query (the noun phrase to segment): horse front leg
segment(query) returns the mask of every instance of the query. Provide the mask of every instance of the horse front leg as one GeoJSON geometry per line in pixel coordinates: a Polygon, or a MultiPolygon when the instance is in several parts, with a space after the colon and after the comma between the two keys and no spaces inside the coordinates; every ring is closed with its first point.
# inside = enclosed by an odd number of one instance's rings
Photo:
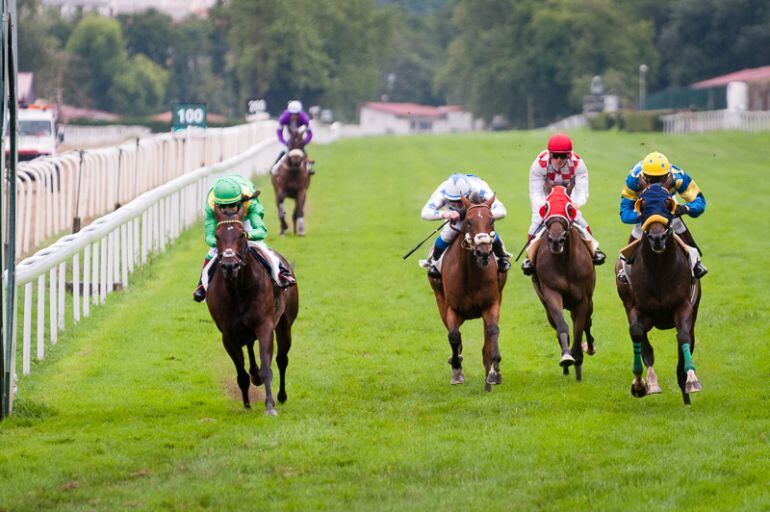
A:
{"type": "Polygon", "coordinates": [[[288,225],[285,219],[285,214],[284,201],[286,196],[281,193],[276,195],[276,199],[275,197],[280,223],[280,235],[283,236],[288,228],[288,225]]]}
{"type": "Polygon", "coordinates": [[[459,329],[463,321],[451,308],[447,308],[446,319],[449,343],[452,350],[452,354],[450,358],[450,364],[452,367],[452,377],[450,382],[452,385],[464,383],[464,377],[462,373],[462,360],[461,356],[462,344],[461,335],[459,329]]]}
{"type": "Polygon", "coordinates": [[[487,392],[491,391],[493,385],[501,384],[501,375],[499,365],[501,359],[498,340],[499,336],[499,325],[498,327],[500,305],[497,302],[493,307],[488,310],[482,315],[484,323],[484,332],[485,338],[482,352],[486,378],[485,381],[485,389],[487,392]]]}
{"type": "Polygon", "coordinates": [[[249,360],[249,374],[251,378],[251,382],[256,386],[262,385],[262,379],[259,373],[259,368],[256,362],[254,350],[254,341],[256,340],[251,339],[246,343],[248,356],[249,360]]]}
{"type": "Polygon", "coordinates": [[[560,293],[544,287],[542,289],[543,298],[549,317],[557,332],[557,340],[562,354],[559,363],[560,366],[565,369],[564,374],[568,374],[567,368],[575,363],[575,358],[570,354],[569,339],[569,327],[564,318],[563,311],[563,301],[560,293]]]}
{"type": "Polygon", "coordinates": [[[250,409],[250,402],[248,394],[249,384],[249,374],[245,371],[244,364],[244,358],[242,349],[240,344],[236,338],[223,334],[222,341],[224,347],[234,364],[237,374],[237,382],[242,394],[243,405],[246,409],[250,409]]]}
{"type": "Polygon", "coordinates": [[[644,338],[651,327],[651,323],[642,316],[636,309],[632,309],[628,314],[629,320],[629,331],[633,346],[633,365],[632,370],[635,376],[631,386],[631,391],[632,395],[638,398],[646,396],[649,391],[648,385],[642,376],[643,367],[642,352],[642,346],[644,338]]]}
{"type": "Polygon", "coordinates": [[[275,408],[275,403],[272,392],[272,369],[271,369],[273,354],[273,338],[274,332],[272,324],[263,324],[258,329],[256,334],[259,343],[260,355],[260,363],[261,365],[260,374],[265,387],[265,414],[274,416],[278,414],[275,408]]]}
{"type": "Polygon", "coordinates": [[[307,191],[306,189],[299,192],[297,196],[295,203],[294,218],[294,223],[295,233],[301,236],[305,236],[304,213],[304,206],[305,204],[307,191]]]}
{"type": "Polygon", "coordinates": [[[650,343],[647,333],[644,333],[642,340],[642,356],[643,362],[647,369],[646,374],[647,383],[648,387],[647,394],[656,394],[663,393],[658,381],[657,375],[653,368],[655,361],[653,348],[650,343]]]}
{"type": "Polygon", "coordinates": [[[596,352],[594,342],[594,338],[591,333],[592,322],[593,304],[592,299],[589,299],[589,308],[587,316],[586,321],[584,332],[586,337],[586,341],[582,345],[584,352],[591,356],[595,355],[596,352]]]}
{"type": "Polygon", "coordinates": [[[586,325],[590,320],[588,319],[589,311],[589,303],[585,300],[579,304],[571,314],[573,325],[573,340],[571,350],[571,354],[575,360],[575,375],[577,381],[582,381],[583,345],[583,336],[586,325]]]}
{"type": "Polygon", "coordinates": [[[691,335],[692,313],[693,310],[691,305],[688,301],[674,313],[674,320],[677,330],[678,354],[677,377],[678,383],[682,392],[683,400],[685,405],[690,405],[690,398],[689,394],[701,391],[702,387],[695,372],[695,366],[692,357],[693,348],[691,335]]]}

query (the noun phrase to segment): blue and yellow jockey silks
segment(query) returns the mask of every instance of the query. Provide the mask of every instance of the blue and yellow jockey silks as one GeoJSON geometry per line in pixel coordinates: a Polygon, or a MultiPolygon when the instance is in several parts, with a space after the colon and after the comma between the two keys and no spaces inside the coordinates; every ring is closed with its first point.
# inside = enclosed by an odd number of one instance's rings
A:
{"type": "MultiPolygon", "coordinates": [[[[255,193],[256,189],[252,183],[239,175],[227,175],[219,178],[212,186],[207,195],[205,210],[205,243],[211,247],[216,247],[216,238],[215,234],[217,225],[216,216],[214,211],[215,203],[215,190],[219,181],[236,182],[241,188],[241,192],[243,196],[249,197],[255,193]]],[[[260,241],[267,237],[267,228],[263,221],[264,215],[264,208],[257,197],[243,203],[244,215],[244,221],[248,220],[251,225],[251,229],[247,231],[247,239],[251,241],[260,241]]]]}
{"type": "MultiPolygon", "coordinates": [[[[677,194],[684,200],[688,210],[687,214],[692,217],[697,217],[705,211],[706,205],[706,200],[696,183],[681,167],[671,164],[670,169],[673,178],[669,190],[670,194],[677,194]]],[[[641,188],[640,181],[643,171],[643,160],[632,167],[625,181],[625,185],[621,193],[620,210],[620,216],[623,223],[630,224],[637,224],[640,220],[640,214],[635,209],[635,204],[641,188]]]]}

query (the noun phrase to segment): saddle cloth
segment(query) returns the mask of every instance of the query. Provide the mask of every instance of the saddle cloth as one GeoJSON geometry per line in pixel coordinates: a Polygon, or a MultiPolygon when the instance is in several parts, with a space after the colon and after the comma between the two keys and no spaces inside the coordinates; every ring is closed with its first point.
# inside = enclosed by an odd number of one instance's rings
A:
{"type": "MultiPolygon", "coordinates": [[[[216,270],[216,266],[219,259],[219,253],[217,256],[211,259],[203,269],[201,277],[201,282],[205,290],[207,290],[209,285],[210,280],[216,270]]],[[[265,269],[272,280],[272,268],[267,257],[261,253],[262,249],[255,245],[249,243],[248,250],[265,269]]],[[[272,253],[272,249],[269,249],[272,253]]]]}

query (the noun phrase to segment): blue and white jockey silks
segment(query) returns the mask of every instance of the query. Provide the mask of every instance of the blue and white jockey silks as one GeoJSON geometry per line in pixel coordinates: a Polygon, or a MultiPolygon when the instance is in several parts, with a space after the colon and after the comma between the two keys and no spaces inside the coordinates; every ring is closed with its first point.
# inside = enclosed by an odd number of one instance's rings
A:
{"type": "MultiPolygon", "coordinates": [[[[635,205],[642,187],[641,181],[642,175],[642,160],[631,168],[625,182],[620,203],[620,216],[623,223],[635,225],[632,232],[632,237],[639,239],[642,235],[642,227],[640,221],[640,214],[635,209],[635,205]]],[[[684,201],[688,209],[687,214],[692,217],[699,217],[706,209],[706,200],[696,183],[684,170],[677,166],[671,164],[671,172],[673,179],[669,190],[669,194],[678,194],[684,201]]],[[[687,229],[679,218],[672,219],[671,225],[676,233],[680,234],[687,229]]]]}
{"type": "MultiPolygon", "coordinates": [[[[447,179],[435,190],[422,210],[421,215],[424,220],[433,221],[442,219],[442,210],[460,211],[463,207],[459,197],[465,196],[472,202],[477,204],[488,200],[495,194],[489,185],[476,175],[456,173],[452,175],[447,179]]],[[[442,253],[456,237],[461,230],[463,220],[459,220],[446,224],[436,240],[434,247],[442,253]]],[[[496,197],[491,207],[494,220],[504,218],[507,213],[505,206],[496,197]]],[[[421,260],[421,266],[428,266],[427,260],[421,260]]],[[[495,240],[500,237],[496,235],[495,240]]]]}

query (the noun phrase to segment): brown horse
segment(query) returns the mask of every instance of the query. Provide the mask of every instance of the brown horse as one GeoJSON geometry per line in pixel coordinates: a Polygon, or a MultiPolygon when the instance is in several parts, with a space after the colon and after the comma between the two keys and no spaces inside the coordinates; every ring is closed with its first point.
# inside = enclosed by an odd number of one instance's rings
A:
{"type": "Polygon", "coordinates": [[[293,221],[293,234],[303,236],[305,232],[304,221],[304,207],[310,182],[310,175],[308,171],[308,157],[304,150],[304,134],[296,129],[291,135],[288,147],[289,151],[280,165],[278,172],[271,177],[275,193],[275,197],[280,223],[280,234],[284,235],[288,227],[285,217],[283,202],[287,198],[295,199],[295,206],[292,217],[293,221]]]}
{"type": "MultiPolygon", "coordinates": [[[[285,376],[291,344],[291,328],[298,312],[298,292],[296,286],[282,290],[276,289],[268,272],[258,261],[248,245],[243,224],[243,205],[237,209],[225,210],[215,209],[218,222],[216,232],[219,267],[212,277],[207,294],[207,303],[211,315],[222,334],[222,342],[236,368],[238,385],[242,393],[244,408],[250,408],[248,393],[250,376],[255,387],[264,383],[266,414],[277,415],[272,392],[272,379],[273,337],[275,332],[278,350],[276,359],[280,375],[280,386],[277,398],[282,404],[287,398],[285,387],[285,376]],[[243,348],[244,344],[247,348],[250,366],[248,374],[244,368],[243,348]],[[253,346],[256,338],[259,343],[260,365],[256,364],[253,346]]],[[[288,265],[283,256],[277,255],[288,265]]]]}
{"type": "Polygon", "coordinates": [[[554,207],[552,214],[545,216],[545,238],[538,246],[534,262],[536,272],[532,277],[533,286],[546,311],[549,323],[557,331],[557,339],[562,355],[559,363],[563,368],[563,374],[568,375],[570,366],[575,364],[575,376],[578,381],[582,380],[583,349],[591,356],[595,353],[593,336],[590,331],[592,323],[593,302],[592,298],[595,286],[596,276],[591,254],[588,248],[572,222],[576,211],[571,203],[567,203],[562,212],[558,207],[554,207]],[[573,339],[571,349],[569,343],[569,327],[564,318],[563,309],[570,311],[573,327],[573,339]],[[587,340],[585,345],[582,340],[584,332],[587,340]]]}
{"type": "Polygon", "coordinates": [[[451,384],[460,384],[465,380],[462,371],[462,344],[460,328],[466,319],[483,318],[484,330],[483,362],[485,369],[485,389],[490,392],[492,385],[501,383],[500,363],[501,359],[498,343],[499,331],[498,322],[503,289],[507,274],[497,272],[497,263],[490,246],[495,237],[491,206],[495,200],[494,196],[484,203],[474,204],[462,197],[466,212],[461,231],[443,256],[442,278],[429,278],[442,320],[447,328],[449,342],[452,352],[449,362],[453,368],[451,384]]]}
{"type": "MultiPolygon", "coordinates": [[[[650,215],[643,224],[643,236],[639,242],[632,261],[626,265],[627,284],[616,278],[617,290],[626,310],[634,350],[633,379],[631,389],[632,396],[639,397],[661,392],[654,369],[654,353],[647,334],[653,327],[664,330],[676,328],[678,347],[677,379],[686,406],[690,404],[690,393],[702,390],[692,359],[695,343],[694,331],[701,294],[700,281],[692,277],[688,255],[674,238],[670,220],[674,202],[670,198],[665,200],[660,212],[650,215]],[[647,366],[647,381],[642,378],[643,364],[647,366]]],[[[638,206],[643,212],[646,191],[641,194],[638,206]]],[[[619,259],[616,265],[616,276],[623,263],[619,259]]],[[[660,184],[652,184],[649,191],[660,184]]]]}

